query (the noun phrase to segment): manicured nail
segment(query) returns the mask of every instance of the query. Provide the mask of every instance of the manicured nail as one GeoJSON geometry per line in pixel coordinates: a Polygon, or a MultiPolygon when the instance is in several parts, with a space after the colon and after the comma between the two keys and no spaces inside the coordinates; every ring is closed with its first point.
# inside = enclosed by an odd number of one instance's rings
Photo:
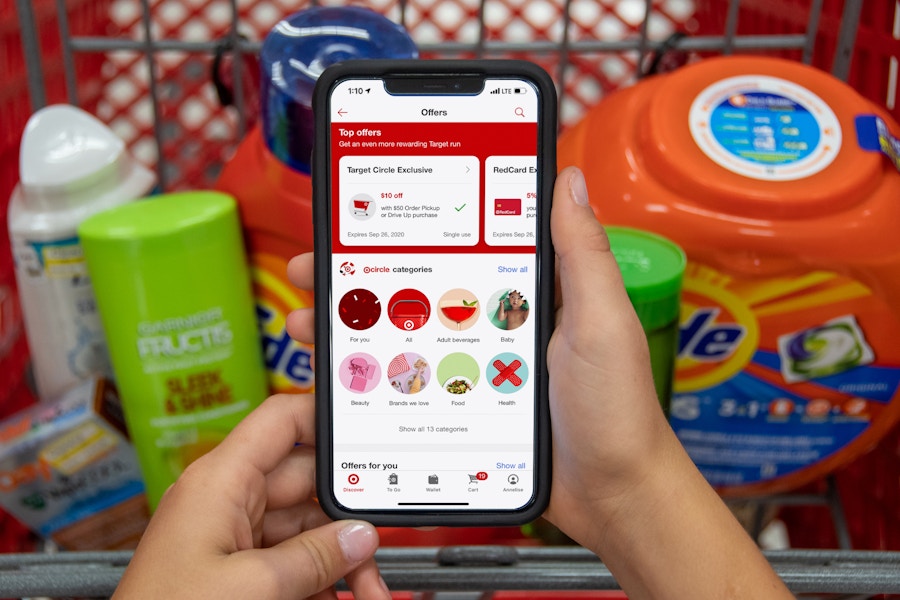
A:
{"type": "Polygon", "coordinates": [[[371,557],[377,548],[378,544],[378,538],[374,528],[370,525],[366,523],[354,522],[350,522],[338,533],[338,541],[345,558],[351,563],[358,563],[371,557]]]}
{"type": "Polygon", "coordinates": [[[589,205],[587,188],[583,173],[580,169],[574,168],[570,180],[570,192],[575,203],[582,206],[587,206],[589,205]]]}

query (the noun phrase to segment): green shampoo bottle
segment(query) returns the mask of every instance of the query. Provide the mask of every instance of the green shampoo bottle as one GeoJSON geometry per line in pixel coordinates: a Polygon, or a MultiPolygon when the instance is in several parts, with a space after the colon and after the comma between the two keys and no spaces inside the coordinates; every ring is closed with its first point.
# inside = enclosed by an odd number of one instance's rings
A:
{"type": "Polygon", "coordinates": [[[90,273],[129,432],[137,451],[151,509],[189,463],[217,445],[237,423],[266,397],[267,383],[254,311],[249,272],[234,198],[218,192],[189,192],[157,196],[100,213],[84,221],[78,229],[90,273]]]}

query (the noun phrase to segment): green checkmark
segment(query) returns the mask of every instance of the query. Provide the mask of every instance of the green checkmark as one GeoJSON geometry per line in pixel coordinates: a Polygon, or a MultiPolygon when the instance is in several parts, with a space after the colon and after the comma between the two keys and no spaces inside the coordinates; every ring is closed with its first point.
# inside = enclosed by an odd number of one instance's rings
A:
{"type": "Polygon", "coordinates": [[[464,204],[458,207],[455,207],[455,210],[458,212],[462,210],[467,204],[468,203],[464,203],[464,204]]]}

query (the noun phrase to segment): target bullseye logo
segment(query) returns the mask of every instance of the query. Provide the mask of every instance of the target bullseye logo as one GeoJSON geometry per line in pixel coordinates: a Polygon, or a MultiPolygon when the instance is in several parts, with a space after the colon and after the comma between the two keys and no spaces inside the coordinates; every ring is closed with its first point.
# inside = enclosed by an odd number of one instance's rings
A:
{"type": "Polygon", "coordinates": [[[388,304],[388,315],[392,323],[398,328],[405,331],[412,331],[424,326],[430,316],[430,303],[425,294],[418,290],[408,288],[396,292],[391,298],[388,304]]]}
{"type": "Polygon", "coordinates": [[[359,483],[360,479],[358,474],[353,473],[353,474],[349,474],[348,481],[351,485],[355,485],[359,483]]]}

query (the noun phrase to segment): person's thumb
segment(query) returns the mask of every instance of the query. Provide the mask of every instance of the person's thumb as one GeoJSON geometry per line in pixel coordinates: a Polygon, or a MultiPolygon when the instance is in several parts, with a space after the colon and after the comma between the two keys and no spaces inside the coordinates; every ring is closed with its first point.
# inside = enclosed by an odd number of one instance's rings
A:
{"type": "Polygon", "coordinates": [[[304,532],[270,548],[252,551],[259,554],[260,562],[255,561],[250,576],[259,581],[266,570],[270,576],[263,584],[271,594],[264,597],[293,598],[306,598],[328,588],[374,556],[379,543],[378,533],[371,524],[361,521],[338,521],[304,532]]]}
{"type": "Polygon", "coordinates": [[[551,217],[551,234],[557,258],[557,273],[559,280],[559,290],[568,315],[575,319],[596,316],[598,310],[615,314],[627,314],[633,311],[623,285],[619,267],[610,249],[610,243],[604,228],[596,218],[588,200],[588,193],[582,172],[577,167],[568,167],[561,172],[556,179],[551,217]]]}

